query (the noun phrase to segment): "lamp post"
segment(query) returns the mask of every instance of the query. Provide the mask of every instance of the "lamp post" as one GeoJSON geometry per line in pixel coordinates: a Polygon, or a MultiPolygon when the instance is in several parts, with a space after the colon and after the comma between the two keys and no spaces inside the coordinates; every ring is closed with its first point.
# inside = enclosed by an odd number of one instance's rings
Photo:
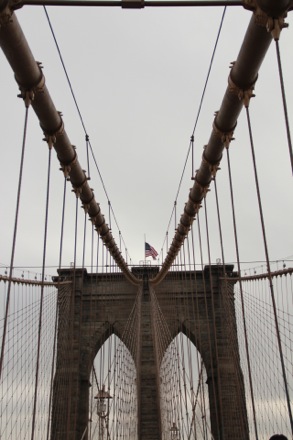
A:
{"type": "Polygon", "coordinates": [[[94,398],[97,399],[97,413],[99,417],[100,421],[99,426],[100,426],[99,433],[99,438],[102,440],[104,439],[104,422],[106,426],[107,420],[107,418],[109,414],[109,400],[112,398],[109,393],[105,390],[105,386],[103,385],[102,387],[94,398]]]}
{"type": "Polygon", "coordinates": [[[174,421],[173,424],[171,428],[170,429],[171,436],[171,440],[178,440],[179,438],[179,430],[176,425],[174,421]]]}

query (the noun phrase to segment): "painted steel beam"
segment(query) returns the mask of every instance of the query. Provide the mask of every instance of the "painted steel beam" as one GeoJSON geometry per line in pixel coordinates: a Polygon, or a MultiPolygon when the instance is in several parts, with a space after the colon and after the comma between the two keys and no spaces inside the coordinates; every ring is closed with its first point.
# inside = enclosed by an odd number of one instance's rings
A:
{"type": "Polygon", "coordinates": [[[16,9],[25,5],[60,6],[105,7],[118,7],[134,9],[141,9],[147,7],[204,7],[211,6],[209,7],[226,6],[243,6],[243,0],[16,0],[13,4],[13,9],[16,9]]]}
{"type": "MultiPolygon", "coordinates": [[[[158,8],[165,7],[206,7],[243,6],[245,9],[252,10],[256,9],[256,1],[258,4],[263,3],[265,4],[260,6],[266,10],[267,1],[255,0],[1,0],[2,5],[8,5],[13,11],[24,6],[60,6],[83,7],[120,7],[124,9],[142,9],[146,7],[158,8]]],[[[292,0],[282,0],[271,8],[274,12],[268,10],[267,13],[272,16],[277,15],[276,10],[284,9],[282,5],[285,2],[290,3],[286,10],[288,11],[293,9],[293,4],[292,0]]]]}

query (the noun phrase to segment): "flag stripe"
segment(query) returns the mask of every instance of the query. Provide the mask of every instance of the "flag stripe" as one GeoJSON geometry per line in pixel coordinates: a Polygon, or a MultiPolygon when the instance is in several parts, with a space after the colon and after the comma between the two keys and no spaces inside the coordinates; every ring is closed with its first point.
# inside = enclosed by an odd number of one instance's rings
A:
{"type": "Polygon", "coordinates": [[[150,243],[145,243],[145,258],[146,258],[150,256],[154,259],[156,259],[156,258],[158,254],[156,250],[150,245],[148,244],[150,243]]]}

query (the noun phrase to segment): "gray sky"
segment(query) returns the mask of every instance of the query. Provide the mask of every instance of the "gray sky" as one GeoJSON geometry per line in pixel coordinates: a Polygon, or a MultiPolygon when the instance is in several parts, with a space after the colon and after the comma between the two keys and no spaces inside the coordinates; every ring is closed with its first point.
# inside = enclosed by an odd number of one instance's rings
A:
{"type": "MultiPolygon", "coordinates": [[[[223,10],[219,8],[193,8],[129,10],[99,8],[47,8],[109,197],[133,264],[143,259],[144,238],[160,252],[164,240],[176,195],[223,10]]],[[[256,87],[256,97],[251,104],[251,114],[271,260],[293,257],[292,220],[292,181],[274,45],[273,43],[261,69],[256,87]]],[[[1,51],[1,127],[2,159],[0,165],[2,201],[0,241],[1,245],[1,264],[9,264],[24,114],[24,106],[17,97],[18,89],[9,65],[1,51]]],[[[47,148],[35,116],[31,111],[29,125],[17,248],[15,264],[21,266],[40,266],[42,251],[47,153],[47,148]]],[[[16,12],[36,60],[42,62],[48,88],[58,110],[62,111],[67,132],[83,167],[87,166],[84,134],[56,49],[43,8],[27,6],[16,12]]],[[[244,111],[240,117],[230,149],[239,235],[240,257],[242,261],[264,260],[253,179],[250,148],[244,111]]],[[[240,6],[227,10],[201,114],[195,135],[195,169],[199,166],[203,147],[208,142],[215,111],[219,109],[226,88],[230,62],[236,60],[251,14],[240,6]]],[[[57,265],[63,179],[54,151],[52,165],[52,184],[47,265],[57,265]]],[[[235,261],[230,208],[228,193],[226,160],[223,160],[218,177],[218,187],[221,206],[226,261],[235,261]]],[[[280,43],[290,121],[292,127],[293,65],[291,57],[293,34],[290,27],[282,32],[280,43]]],[[[68,191],[63,264],[68,265],[73,258],[74,196],[68,191]]],[[[212,190],[208,198],[213,263],[221,256],[212,190]]],[[[108,204],[96,170],[91,162],[91,185],[108,223],[108,204]]],[[[191,186],[191,163],[189,159],[177,205],[177,220],[181,214],[191,186]]],[[[83,232],[83,211],[79,209],[80,243],[83,232]]],[[[118,232],[112,217],[113,236],[119,244],[118,232]]],[[[169,237],[173,237],[175,224],[172,218],[169,237]]],[[[81,245],[78,246],[78,265],[82,257],[81,245]]],[[[292,25],[292,13],[287,20],[292,25]]]]}

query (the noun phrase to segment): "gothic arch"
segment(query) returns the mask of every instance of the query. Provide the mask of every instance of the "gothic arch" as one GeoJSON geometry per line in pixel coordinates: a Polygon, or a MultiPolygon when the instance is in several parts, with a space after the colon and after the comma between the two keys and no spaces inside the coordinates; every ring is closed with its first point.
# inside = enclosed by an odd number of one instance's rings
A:
{"type": "Polygon", "coordinates": [[[152,423],[152,440],[161,440],[160,415],[157,397],[151,399],[153,414],[145,425],[145,420],[150,412],[146,402],[142,384],[146,381],[152,380],[151,395],[158,394],[156,373],[153,365],[155,361],[150,342],[154,337],[152,333],[150,301],[150,292],[154,292],[170,336],[165,340],[165,351],[172,339],[181,331],[195,344],[203,359],[208,377],[211,422],[213,435],[216,440],[245,440],[249,439],[243,381],[238,352],[233,295],[233,266],[226,266],[226,271],[231,279],[229,283],[221,281],[222,271],[219,265],[200,272],[170,272],[158,286],[152,286],[150,280],[150,267],[145,275],[144,268],[137,268],[144,275],[142,287],[132,286],[120,273],[114,274],[89,274],[84,270],[75,271],[75,291],[70,294],[74,297],[74,317],[70,316],[70,309],[60,310],[59,317],[60,323],[66,321],[68,326],[59,326],[57,363],[54,384],[51,440],[63,440],[70,426],[69,440],[75,440],[81,437],[88,423],[89,377],[93,360],[98,350],[111,334],[116,334],[131,351],[124,336],[129,315],[138,297],[141,301],[136,312],[140,314],[141,322],[140,330],[143,337],[140,358],[134,360],[144,366],[144,371],[140,373],[138,388],[138,410],[139,440],[149,439],[150,427],[152,423]],[[170,291],[175,298],[175,305],[170,306],[170,291]],[[62,391],[63,400],[58,398],[58,389],[61,385],[62,391]],[[68,340],[66,350],[62,344],[64,339],[68,340]],[[62,420],[55,415],[65,414],[62,420]],[[187,276],[189,283],[185,284],[187,276]],[[237,424],[232,422],[237,419],[237,424]]]}

